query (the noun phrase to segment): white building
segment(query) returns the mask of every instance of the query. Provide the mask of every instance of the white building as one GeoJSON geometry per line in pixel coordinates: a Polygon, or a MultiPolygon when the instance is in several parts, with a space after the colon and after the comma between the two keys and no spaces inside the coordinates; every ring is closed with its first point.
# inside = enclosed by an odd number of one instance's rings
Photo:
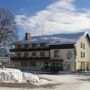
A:
{"type": "Polygon", "coordinates": [[[15,67],[22,68],[29,68],[31,70],[36,70],[53,71],[68,71],[85,70],[90,70],[90,38],[88,33],[79,32],[81,33],[64,34],[48,35],[41,37],[43,36],[37,36],[31,37],[29,33],[26,33],[25,40],[20,41],[15,43],[15,48],[11,49],[10,50],[10,51],[15,53],[15,56],[11,57],[11,61],[14,65],[15,67]]]}

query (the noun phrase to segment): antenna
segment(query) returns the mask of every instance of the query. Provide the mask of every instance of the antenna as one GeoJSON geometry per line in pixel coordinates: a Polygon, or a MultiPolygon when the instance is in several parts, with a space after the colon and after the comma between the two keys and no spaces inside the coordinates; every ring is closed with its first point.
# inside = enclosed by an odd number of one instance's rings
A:
{"type": "Polygon", "coordinates": [[[42,23],[42,38],[44,34],[44,25],[42,23]]]}
{"type": "Polygon", "coordinates": [[[41,30],[41,35],[43,38],[44,32],[44,27],[47,27],[42,24],[43,25],[36,24],[40,27],[41,27],[42,32],[41,30]]]}

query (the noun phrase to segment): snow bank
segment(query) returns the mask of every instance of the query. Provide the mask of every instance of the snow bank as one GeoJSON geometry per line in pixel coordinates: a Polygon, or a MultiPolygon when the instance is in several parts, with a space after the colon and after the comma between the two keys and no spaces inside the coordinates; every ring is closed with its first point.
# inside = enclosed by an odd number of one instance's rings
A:
{"type": "Polygon", "coordinates": [[[28,83],[29,81],[30,83],[35,84],[39,83],[39,77],[36,75],[29,73],[24,73],[23,78],[24,76],[24,81],[25,79],[28,83]]]}
{"type": "Polygon", "coordinates": [[[0,69],[0,82],[22,82],[20,83],[25,82],[29,82],[33,84],[35,84],[39,82],[39,77],[36,75],[34,75],[30,73],[26,73],[19,71],[21,70],[8,68],[2,68],[4,69],[0,69]]]}
{"type": "Polygon", "coordinates": [[[23,82],[23,76],[21,71],[17,69],[13,69],[7,68],[9,69],[5,68],[2,68],[4,69],[0,69],[0,82],[23,82]]]}
{"type": "Polygon", "coordinates": [[[53,83],[45,79],[41,79],[40,78],[39,83],[37,83],[38,86],[43,85],[51,84],[53,83]]]}
{"type": "Polygon", "coordinates": [[[16,83],[14,82],[19,83],[24,83],[22,82],[26,83],[24,82],[29,83],[36,85],[43,85],[49,82],[47,81],[49,80],[44,80],[38,79],[40,78],[36,75],[29,73],[21,72],[20,70],[16,69],[7,68],[4,68],[0,69],[0,82],[9,82],[16,83]]]}
{"type": "Polygon", "coordinates": [[[35,75],[31,73],[24,73],[23,76],[25,81],[35,85],[39,85],[37,86],[41,85],[45,85],[51,83],[51,82],[45,79],[39,79],[39,76],[35,75]]]}

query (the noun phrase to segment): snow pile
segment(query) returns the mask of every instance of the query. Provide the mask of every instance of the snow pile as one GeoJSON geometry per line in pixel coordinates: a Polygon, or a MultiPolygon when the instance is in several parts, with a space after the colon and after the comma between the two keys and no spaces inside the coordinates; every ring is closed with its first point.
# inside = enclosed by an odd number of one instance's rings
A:
{"type": "Polygon", "coordinates": [[[12,69],[8,68],[10,69],[4,68],[2,69],[0,69],[0,82],[23,82],[23,76],[21,71],[17,69],[12,69]]]}
{"type": "Polygon", "coordinates": [[[51,82],[45,79],[38,79],[40,78],[36,75],[29,73],[24,73],[24,78],[26,81],[32,83],[30,84],[39,85],[37,86],[41,85],[45,85],[51,83],[51,82]]]}
{"type": "Polygon", "coordinates": [[[41,79],[40,78],[39,83],[37,83],[38,86],[43,85],[51,84],[53,83],[45,79],[41,79]]]}
{"type": "Polygon", "coordinates": [[[0,82],[21,82],[19,83],[26,82],[31,82],[29,83],[35,84],[39,82],[39,77],[36,75],[34,75],[30,73],[26,73],[19,71],[21,70],[8,68],[2,68],[4,69],[0,69],[0,82]]]}
{"type": "Polygon", "coordinates": [[[30,83],[36,85],[43,85],[48,83],[48,80],[44,80],[40,79],[39,78],[38,76],[30,73],[21,72],[20,70],[16,69],[7,68],[3,68],[1,69],[0,70],[0,82],[6,82],[19,83],[30,83]]]}
{"type": "Polygon", "coordinates": [[[24,81],[25,79],[28,83],[29,82],[33,84],[35,84],[39,83],[39,77],[36,75],[29,73],[24,73],[23,77],[24,75],[24,81]]]}

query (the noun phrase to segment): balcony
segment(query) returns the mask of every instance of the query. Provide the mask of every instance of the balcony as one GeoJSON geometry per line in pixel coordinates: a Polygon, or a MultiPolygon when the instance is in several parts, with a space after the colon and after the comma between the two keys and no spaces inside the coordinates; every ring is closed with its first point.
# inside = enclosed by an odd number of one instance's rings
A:
{"type": "Polygon", "coordinates": [[[22,60],[29,61],[37,61],[38,60],[39,61],[44,60],[42,61],[47,61],[51,59],[48,57],[12,57],[9,59],[17,61],[24,61],[22,60]]]}
{"type": "Polygon", "coordinates": [[[60,62],[64,60],[62,59],[50,59],[50,57],[11,57],[10,60],[15,61],[42,61],[55,62],[60,62]]]}
{"type": "Polygon", "coordinates": [[[19,52],[22,51],[20,52],[28,51],[26,52],[31,51],[47,51],[51,49],[49,47],[39,48],[41,47],[37,48],[20,48],[10,49],[10,52],[19,52]]]}

